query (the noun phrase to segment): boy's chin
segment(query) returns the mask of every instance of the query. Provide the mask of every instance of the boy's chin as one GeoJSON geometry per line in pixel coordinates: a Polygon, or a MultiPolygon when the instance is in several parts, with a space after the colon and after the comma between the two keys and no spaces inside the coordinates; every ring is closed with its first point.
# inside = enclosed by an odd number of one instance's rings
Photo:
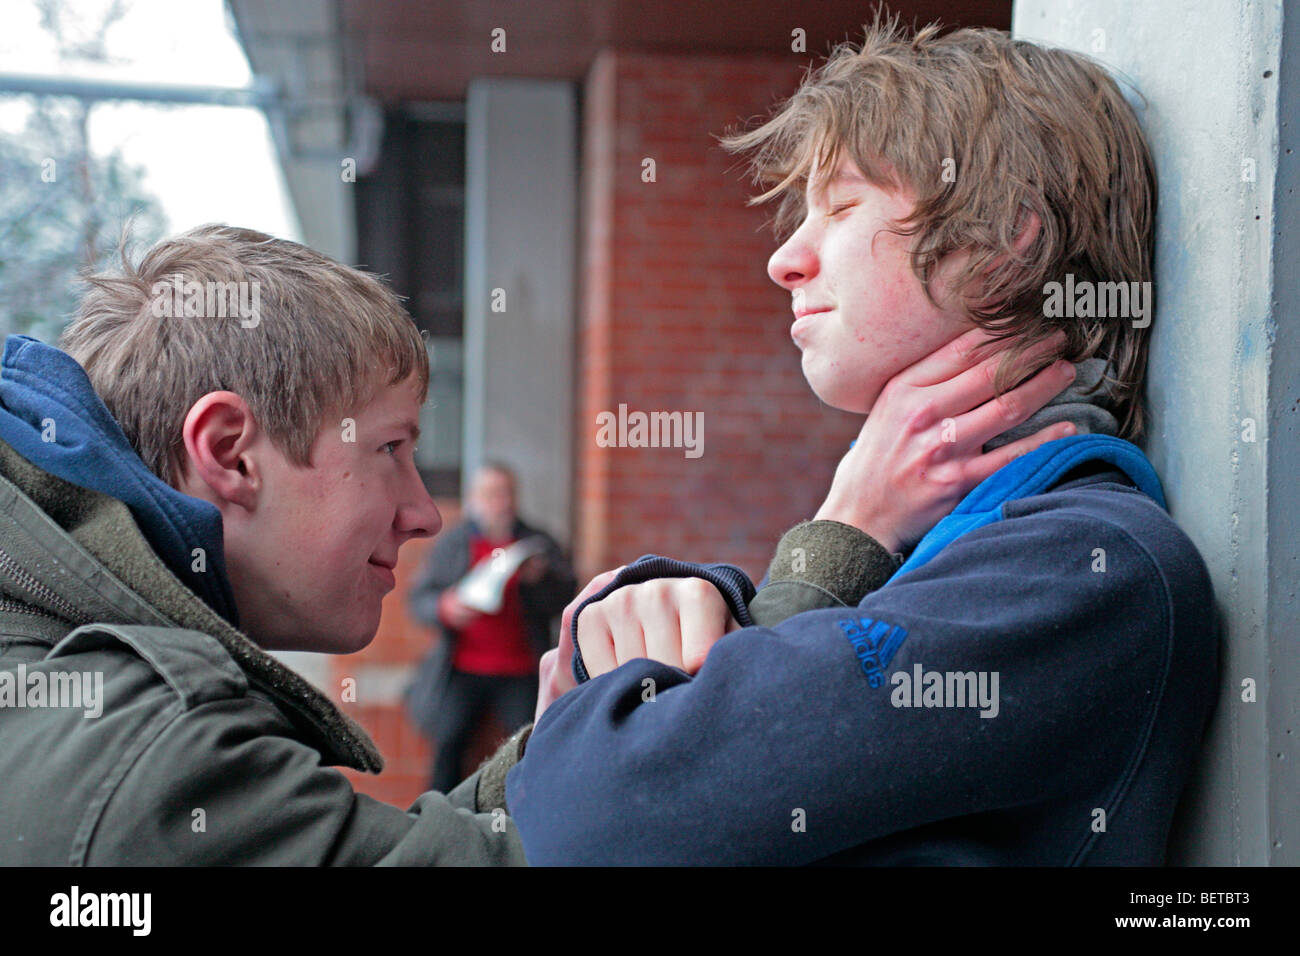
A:
{"type": "Polygon", "coordinates": [[[817,375],[805,375],[806,379],[812,391],[822,403],[832,408],[854,414],[866,416],[870,411],[879,396],[879,389],[868,391],[859,386],[855,387],[855,383],[846,383],[842,381],[828,380],[823,381],[817,375]]]}
{"type": "Polygon", "coordinates": [[[375,638],[378,628],[377,621],[374,626],[358,628],[354,633],[347,633],[341,628],[335,628],[326,633],[311,633],[307,627],[295,634],[293,638],[275,642],[275,646],[263,645],[263,649],[342,655],[359,652],[369,646],[375,638]]]}
{"type": "Polygon", "coordinates": [[[347,654],[359,652],[369,646],[373,641],[376,635],[378,627],[378,622],[373,626],[352,635],[333,633],[322,639],[320,646],[321,652],[335,654],[347,654]]]}
{"type": "Polygon", "coordinates": [[[373,634],[371,636],[354,641],[337,643],[317,649],[317,652],[338,655],[345,655],[360,652],[369,646],[373,640],[373,634]]]}

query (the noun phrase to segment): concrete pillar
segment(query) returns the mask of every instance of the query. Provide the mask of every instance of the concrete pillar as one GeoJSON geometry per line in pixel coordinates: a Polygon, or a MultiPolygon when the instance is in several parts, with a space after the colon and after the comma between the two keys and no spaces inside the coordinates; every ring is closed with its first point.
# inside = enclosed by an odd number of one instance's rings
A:
{"type": "Polygon", "coordinates": [[[1295,593],[1300,570],[1296,524],[1300,349],[1294,316],[1300,303],[1300,272],[1297,268],[1296,132],[1299,29],[1284,30],[1282,3],[1211,0],[1193,5],[1120,0],[1020,0],[1014,8],[1013,33],[1021,38],[1089,53],[1131,84],[1146,102],[1131,94],[1153,147],[1160,182],[1156,268],[1157,311],[1153,323],[1147,392],[1153,414],[1146,448],[1163,481],[1173,516],[1197,545],[1209,566],[1224,627],[1221,696],[1202,758],[1176,823],[1169,855],[1170,863],[1231,865],[1300,864],[1299,748],[1300,622],[1295,593]],[[1242,699],[1253,682],[1255,701],[1242,699]]]}
{"type": "Polygon", "coordinates": [[[301,161],[282,154],[281,161],[286,181],[300,225],[303,244],[346,264],[356,264],[356,229],[352,190],[356,187],[341,179],[339,162],[312,160],[301,161]]]}
{"type": "Polygon", "coordinates": [[[573,368],[574,362],[577,141],[575,88],[564,81],[477,79],[470,84],[467,108],[464,481],[486,459],[500,460],[517,469],[521,483],[520,506],[522,514],[567,543],[571,528],[573,368]]]}

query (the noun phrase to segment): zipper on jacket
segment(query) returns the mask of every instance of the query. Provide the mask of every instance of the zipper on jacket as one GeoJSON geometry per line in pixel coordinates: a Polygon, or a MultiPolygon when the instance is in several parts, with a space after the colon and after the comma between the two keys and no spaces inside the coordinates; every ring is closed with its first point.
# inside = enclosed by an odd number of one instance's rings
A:
{"type": "Polygon", "coordinates": [[[29,604],[6,597],[0,596],[0,613],[17,613],[35,615],[62,622],[65,620],[50,612],[29,604]]]}
{"type": "Polygon", "coordinates": [[[45,603],[55,608],[60,614],[55,614],[27,605],[22,605],[18,610],[43,613],[55,618],[61,615],[63,619],[78,624],[89,623],[92,619],[27,572],[4,550],[0,549],[0,570],[10,576],[19,587],[29,592],[45,603]]]}

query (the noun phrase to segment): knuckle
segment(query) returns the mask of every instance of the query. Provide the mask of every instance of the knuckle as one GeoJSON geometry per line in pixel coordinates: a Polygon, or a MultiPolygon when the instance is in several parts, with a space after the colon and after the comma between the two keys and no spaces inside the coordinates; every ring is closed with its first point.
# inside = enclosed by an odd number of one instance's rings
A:
{"type": "Polygon", "coordinates": [[[968,483],[965,467],[957,466],[952,468],[939,469],[936,473],[936,482],[945,493],[949,495],[962,493],[968,483]]]}
{"type": "Polygon", "coordinates": [[[952,443],[944,441],[941,434],[931,432],[923,436],[920,457],[922,464],[928,467],[940,464],[948,458],[952,443]]]}
{"type": "Polygon", "coordinates": [[[713,584],[703,578],[693,577],[686,580],[685,590],[688,595],[695,599],[705,599],[712,595],[717,595],[717,591],[713,584]]]}
{"type": "Polygon", "coordinates": [[[645,590],[647,598],[662,607],[670,606],[675,598],[675,581],[671,579],[656,579],[646,583],[645,590]]]}
{"type": "Polygon", "coordinates": [[[1017,398],[1009,394],[1000,397],[998,401],[1001,411],[1001,417],[1008,421],[1017,421],[1021,418],[1023,405],[1017,398]]]}
{"type": "Polygon", "coordinates": [[[937,418],[937,404],[933,398],[926,398],[907,414],[904,425],[905,429],[914,434],[921,432],[929,428],[937,418]]]}

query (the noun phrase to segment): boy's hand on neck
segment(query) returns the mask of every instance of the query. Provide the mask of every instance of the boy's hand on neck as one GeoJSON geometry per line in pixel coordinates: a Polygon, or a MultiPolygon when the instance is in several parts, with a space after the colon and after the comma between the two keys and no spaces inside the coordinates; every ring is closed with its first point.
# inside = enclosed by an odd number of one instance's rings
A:
{"type": "MultiPolygon", "coordinates": [[[[815,516],[817,520],[833,520],[861,529],[894,554],[911,548],[979,483],[1015,458],[1047,442],[1074,434],[1074,426],[1062,422],[985,454],[981,450],[987,441],[1027,419],[1073,382],[1074,368],[1068,363],[1051,365],[999,398],[994,397],[993,375],[1001,355],[977,347],[990,341],[988,334],[977,328],[961,336],[895,375],[883,388],[854,445],[839,463],[827,498],[815,516]]],[[[1026,360],[1046,360],[1062,347],[1063,334],[1031,350],[1026,360]]]]}

